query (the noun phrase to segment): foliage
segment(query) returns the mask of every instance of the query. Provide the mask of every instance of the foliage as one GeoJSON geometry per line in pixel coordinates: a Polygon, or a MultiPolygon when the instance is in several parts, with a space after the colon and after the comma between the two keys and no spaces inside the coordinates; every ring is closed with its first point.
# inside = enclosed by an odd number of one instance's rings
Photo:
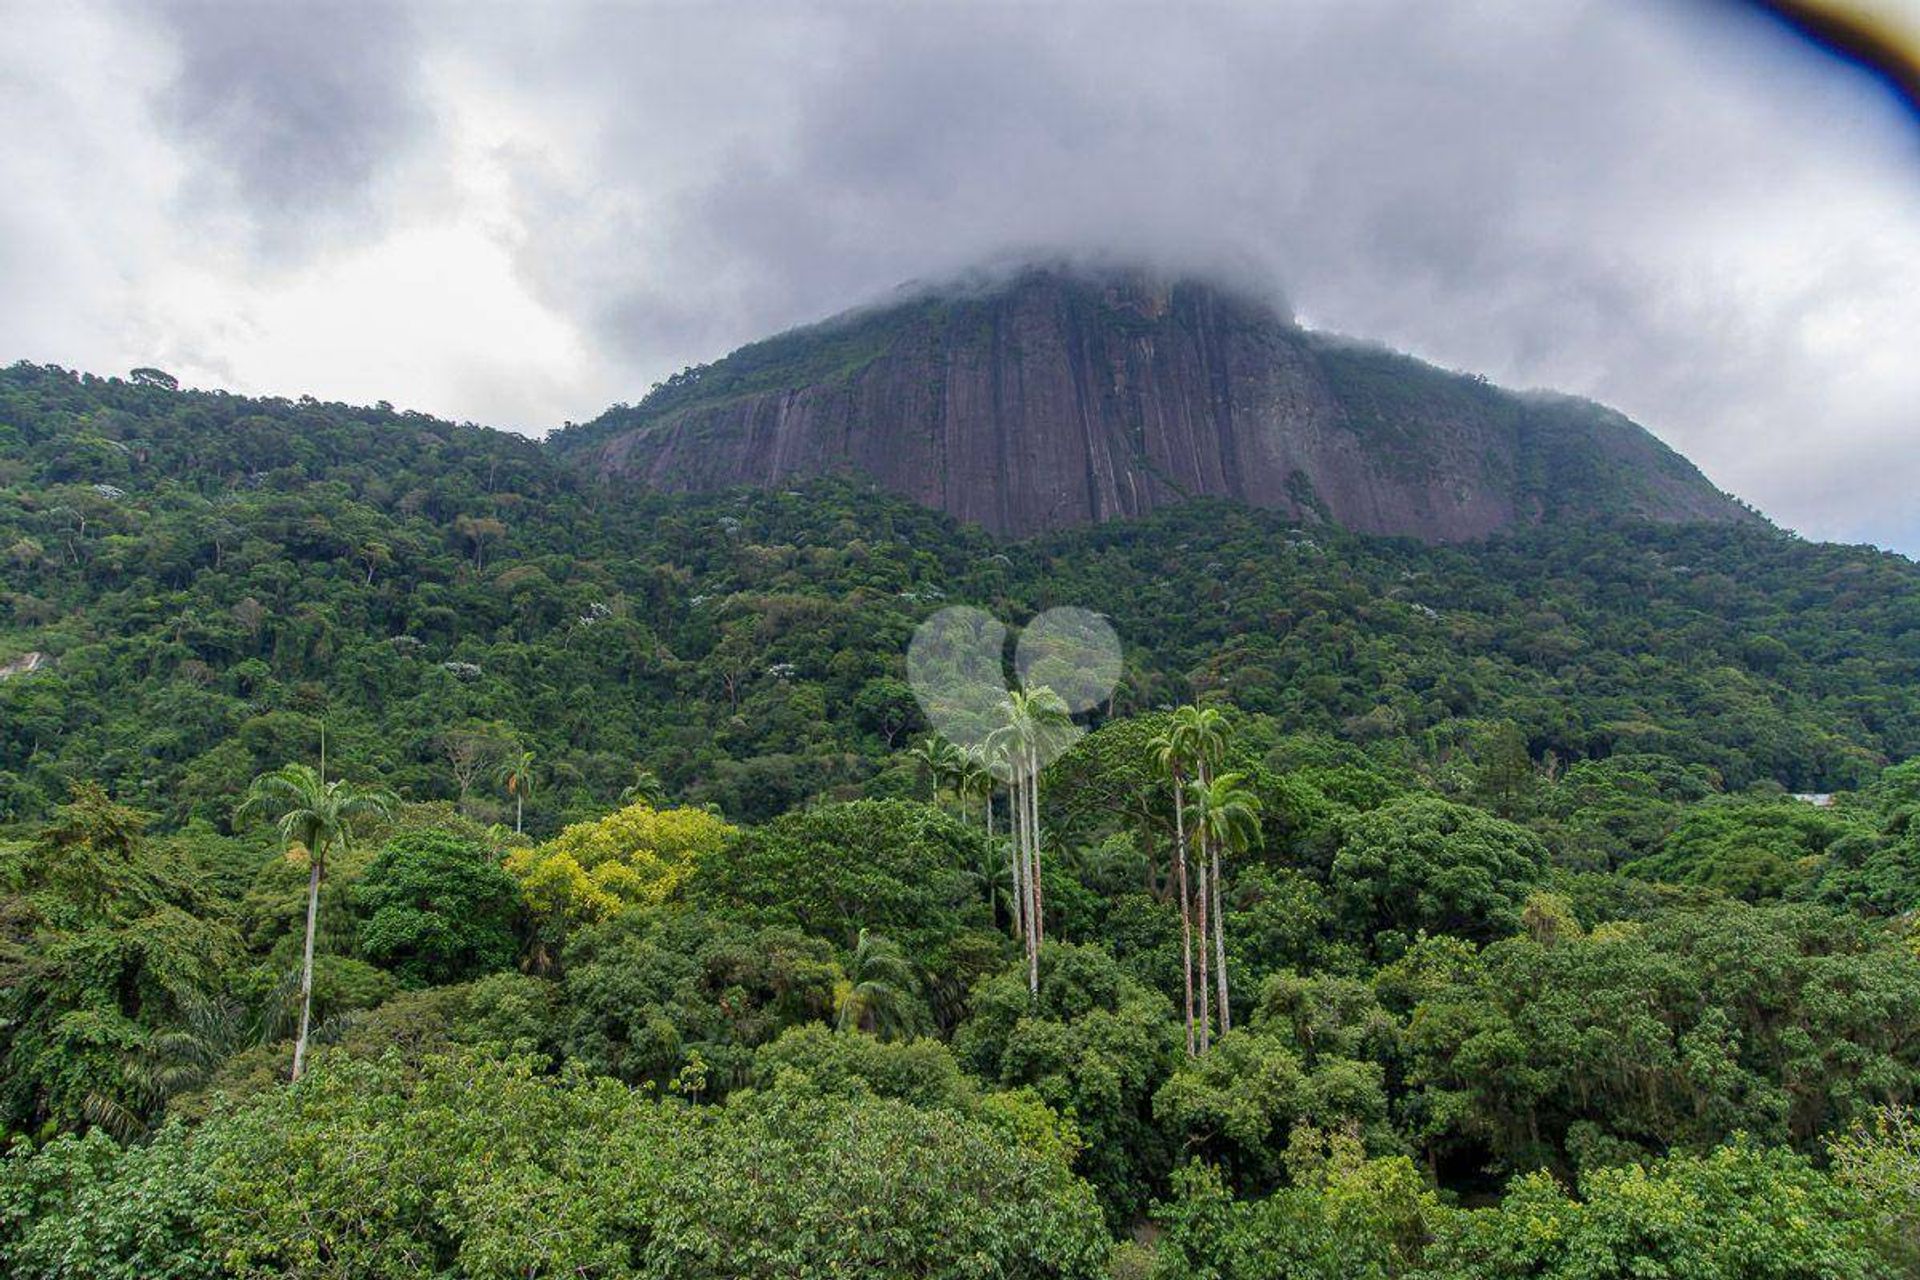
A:
{"type": "Polygon", "coordinates": [[[1440,1280],[1598,1280],[1623,1276],[1682,1275],[1709,1280],[1792,1280],[1813,1276],[1842,1280],[1893,1276],[1877,1259],[1862,1220],[1864,1204],[1798,1157],[1786,1152],[1735,1144],[1701,1155],[1593,1172],[1582,1179],[1578,1199],[1544,1173],[1521,1178],[1498,1207],[1443,1216],[1419,1276],[1440,1280]]]}
{"type": "Polygon", "coordinates": [[[691,875],[700,859],[717,854],[734,830],[711,813],[695,809],[656,809],[644,802],[634,802],[596,821],[574,824],[543,845],[515,849],[506,857],[505,868],[520,884],[531,912],[555,930],[607,919],[626,907],[656,905],[667,898],[691,875]]]}
{"type": "Polygon", "coordinates": [[[1169,1229],[1157,1273],[1168,1280],[1249,1280],[1278,1275],[1309,1280],[1394,1280],[1415,1275],[1428,1238],[1447,1212],[1406,1158],[1362,1159],[1357,1143],[1336,1137],[1329,1143],[1302,1142],[1294,1153],[1294,1184],[1259,1200],[1234,1200],[1216,1170],[1203,1165],[1187,1166],[1175,1177],[1175,1198],[1164,1210],[1169,1229]]]}
{"type": "Polygon", "coordinates": [[[978,1104],[978,1089],[961,1071],[950,1050],[936,1039],[885,1042],[861,1033],[831,1030],[817,1023],[793,1027],[757,1051],[753,1060],[753,1080],[757,1088],[780,1087],[789,1091],[895,1098],[920,1106],[972,1111],[978,1104]]]}
{"type": "Polygon", "coordinates": [[[404,833],[387,843],[353,887],[356,901],[367,917],[361,927],[360,942],[366,957],[417,985],[458,982],[511,966],[519,946],[513,930],[519,904],[518,888],[488,849],[446,833],[425,831],[404,833]]]}
{"type": "Polygon", "coordinates": [[[635,912],[583,932],[568,946],[565,958],[563,1048],[567,1056],[592,1070],[633,1082],[671,1083],[697,1056],[706,1075],[700,1091],[718,1095],[749,1078],[754,1050],[790,1027],[831,1017],[845,977],[828,943],[784,928],[759,929],[705,913],[647,914],[635,912]]]}
{"type": "Polygon", "coordinates": [[[1182,1151],[1221,1166],[1232,1186],[1241,1191],[1265,1191],[1279,1183],[1284,1156],[1300,1132],[1370,1132],[1376,1146],[1390,1148],[1396,1144],[1387,1123],[1387,1100],[1380,1066],[1323,1053],[1310,1068],[1281,1039],[1240,1028],[1222,1036],[1208,1055],[1184,1061],[1154,1096],[1155,1119],[1181,1141],[1182,1151]]]}
{"type": "Polygon", "coordinates": [[[412,1277],[585,1274],[613,1277],[833,1276],[879,1267],[937,1278],[995,1274],[1094,1277],[1108,1245],[1091,1195],[1059,1164],[1002,1143],[990,1128],[952,1112],[878,1098],[765,1096],[736,1107],[696,1110],[578,1074],[538,1076],[524,1062],[464,1054],[428,1059],[416,1074],[387,1063],[326,1059],[296,1088],[277,1091],[121,1159],[102,1138],[64,1139],[38,1154],[15,1153],[0,1176],[0,1247],[14,1274],[66,1275],[74,1259],[104,1260],[97,1274],[262,1277],[412,1277]]]}
{"type": "Polygon", "coordinates": [[[1654,853],[1626,864],[1628,873],[1649,878],[1709,886],[1723,893],[1749,901],[1781,896],[1818,872],[1823,854],[1856,827],[1847,817],[1785,798],[1768,801],[1729,801],[1693,807],[1654,853]]]}
{"type": "Polygon", "coordinates": [[[1852,1128],[1829,1146],[1835,1180],[1858,1194],[1864,1203],[1875,1247],[1897,1274],[1910,1275],[1920,1271],[1920,1130],[1913,1110],[1887,1106],[1875,1110],[1871,1117],[1857,1120],[1852,1128]]]}
{"type": "Polygon", "coordinates": [[[1178,1025],[1169,1019],[1169,1002],[1134,983],[1100,948],[1055,943],[1042,948],[1038,996],[1029,997],[1024,963],[988,979],[975,993],[973,1017],[956,1034],[953,1050],[964,1066],[989,1083],[1009,1088],[1028,1087],[1045,1103],[1071,1120],[1085,1145],[1077,1166],[1099,1191],[1111,1221],[1126,1221],[1163,1182],[1170,1160],[1167,1142],[1152,1122],[1152,1096],[1169,1075],[1178,1052],[1178,1025]]]}
{"type": "Polygon", "coordinates": [[[920,954],[962,930],[991,928],[986,901],[967,873],[981,862],[978,833],[938,810],[908,801],[863,801],[825,805],[788,814],[738,837],[702,864],[687,889],[690,900],[756,924],[796,928],[853,949],[863,928],[903,941],[920,954]]]}
{"type": "Polygon", "coordinates": [[[1544,943],[1525,936],[1497,943],[1430,990],[1413,1010],[1408,1033],[1409,1075],[1429,1141],[1470,1143],[1510,1168],[1572,1164],[1676,1147],[1710,1145],[1737,1131],[1811,1149],[1818,1134],[1846,1125],[1876,1102],[1920,1097],[1920,1043],[1907,1031],[1920,1016],[1920,965],[1872,926],[1803,907],[1749,907],[1729,901],[1703,910],[1673,910],[1640,924],[1544,943]]]}
{"type": "Polygon", "coordinates": [[[90,1122],[107,1124],[121,1132],[134,1132],[181,1082],[164,1032],[216,986],[222,971],[237,958],[240,941],[231,916],[194,875],[147,839],[142,815],[110,801],[98,787],[83,783],[33,845],[5,856],[0,874],[9,891],[0,906],[0,1133],[50,1125],[67,1129],[90,1122]]]}
{"type": "Polygon", "coordinates": [[[1483,941],[1514,930],[1527,889],[1544,873],[1547,852],[1537,838],[1521,828],[1469,807],[1426,796],[1400,799],[1350,819],[1331,874],[1333,888],[1351,928],[1363,936],[1372,935],[1377,949],[1390,951],[1424,930],[1483,941]]]}
{"type": "Polygon", "coordinates": [[[38,1150],[24,1142],[16,1144],[0,1165],[0,1270],[17,1280],[65,1280],[70,1276],[96,1280],[194,1280],[221,1275],[217,1252],[205,1235],[208,1207],[217,1190],[206,1170],[194,1166],[187,1154],[188,1133],[181,1125],[169,1125],[147,1144],[123,1148],[99,1129],[82,1136],[62,1135],[38,1150]]]}

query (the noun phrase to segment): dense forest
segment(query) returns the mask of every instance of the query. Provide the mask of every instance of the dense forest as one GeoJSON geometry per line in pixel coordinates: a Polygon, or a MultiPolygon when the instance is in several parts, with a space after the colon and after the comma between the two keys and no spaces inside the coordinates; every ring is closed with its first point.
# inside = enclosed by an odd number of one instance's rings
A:
{"type": "Polygon", "coordinates": [[[1811,544],[1763,525],[1562,524],[1449,547],[1362,536],[1207,500],[1132,521],[1006,543],[843,478],[786,491],[659,497],[605,486],[531,440],[402,412],[180,391],[155,372],[112,381],[20,364],[0,374],[0,1272],[17,1277],[829,1276],[1898,1278],[1920,1266],[1920,566],[1879,550],[1811,544]],[[1120,686],[1076,724],[1043,688],[1013,689],[990,744],[965,752],[930,735],[905,671],[914,627],[948,604],[975,604],[1014,627],[1059,604],[1103,613],[1125,646],[1120,686]]]}

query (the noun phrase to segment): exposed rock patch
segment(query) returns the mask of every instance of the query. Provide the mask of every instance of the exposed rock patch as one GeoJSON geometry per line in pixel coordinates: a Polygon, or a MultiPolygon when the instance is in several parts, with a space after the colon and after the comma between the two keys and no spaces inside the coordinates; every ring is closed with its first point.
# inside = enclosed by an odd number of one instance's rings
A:
{"type": "Polygon", "coordinates": [[[6,679],[31,673],[44,667],[48,660],[47,655],[36,651],[29,651],[13,659],[0,661],[0,679],[6,679]]]}

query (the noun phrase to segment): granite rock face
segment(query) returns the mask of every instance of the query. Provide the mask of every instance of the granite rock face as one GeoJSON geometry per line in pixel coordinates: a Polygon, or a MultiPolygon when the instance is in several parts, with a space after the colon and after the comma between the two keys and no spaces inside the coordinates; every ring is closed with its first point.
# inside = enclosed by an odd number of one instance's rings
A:
{"type": "Polygon", "coordinates": [[[900,494],[1008,536],[1138,515],[1197,494],[1226,497],[1364,531],[1440,540],[1473,539],[1514,523],[1614,513],[1671,521],[1753,519],[1682,457],[1621,415],[1575,398],[1517,394],[1386,351],[1305,331],[1264,303],[1206,283],[1157,281],[1144,274],[1033,268],[987,286],[924,293],[755,344],[662,384],[643,402],[555,436],[554,447],[613,481],[671,491],[786,484],[823,473],[857,472],[900,494]]]}

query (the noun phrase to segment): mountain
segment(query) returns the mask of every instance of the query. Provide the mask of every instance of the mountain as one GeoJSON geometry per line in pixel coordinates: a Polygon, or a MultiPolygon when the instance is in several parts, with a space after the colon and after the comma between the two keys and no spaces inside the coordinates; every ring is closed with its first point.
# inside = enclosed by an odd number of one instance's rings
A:
{"type": "Polygon", "coordinates": [[[750,345],[660,384],[641,402],[554,436],[556,450],[605,478],[660,491],[701,491],[741,485],[777,487],[822,474],[863,473],[890,491],[1006,536],[1143,515],[1194,496],[1217,496],[1359,531],[1453,541],[1560,519],[1626,515],[1673,523],[1753,519],[1686,460],[1623,415],[1574,397],[1514,393],[1392,352],[1305,330],[1264,301],[1201,280],[1162,281],[1145,272],[1037,266],[985,283],[929,290],[750,345]]]}

